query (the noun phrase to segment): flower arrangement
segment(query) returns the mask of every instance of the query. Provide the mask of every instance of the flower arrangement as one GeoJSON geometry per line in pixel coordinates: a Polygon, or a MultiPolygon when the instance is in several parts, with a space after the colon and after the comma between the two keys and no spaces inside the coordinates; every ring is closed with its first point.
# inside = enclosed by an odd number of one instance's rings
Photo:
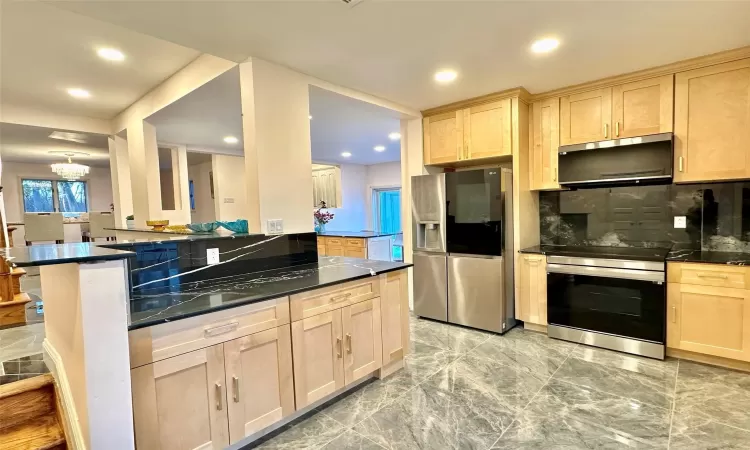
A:
{"type": "Polygon", "coordinates": [[[334,214],[324,211],[327,207],[325,202],[321,201],[318,208],[314,213],[315,225],[315,230],[319,233],[325,231],[325,225],[329,222],[334,218],[334,214]]]}

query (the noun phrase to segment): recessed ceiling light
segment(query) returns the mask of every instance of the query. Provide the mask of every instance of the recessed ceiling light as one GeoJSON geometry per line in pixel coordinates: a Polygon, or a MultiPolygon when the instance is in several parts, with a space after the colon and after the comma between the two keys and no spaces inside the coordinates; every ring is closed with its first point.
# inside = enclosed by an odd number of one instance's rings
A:
{"type": "Polygon", "coordinates": [[[48,137],[52,139],[55,139],[69,141],[80,143],[87,143],[87,135],[81,133],[58,131],[53,131],[48,137]]]}
{"type": "Polygon", "coordinates": [[[444,83],[448,83],[454,81],[457,77],[457,73],[452,70],[442,70],[435,73],[434,77],[437,82],[444,83]]]}
{"type": "Polygon", "coordinates": [[[400,139],[401,138],[401,134],[397,132],[393,132],[388,135],[389,139],[395,141],[400,139]]]}
{"type": "Polygon", "coordinates": [[[382,145],[377,145],[379,146],[375,146],[374,149],[377,152],[382,152],[386,150],[386,147],[382,145]]]}
{"type": "Polygon", "coordinates": [[[71,88],[67,90],[68,94],[74,97],[79,98],[88,98],[92,95],[88,91],[80,88],[71,88]]]}
{"type": "Polygon", "coordinates": [[[238,140],[236,137],[232,136],[227,136],[223,138],[224,142],[230,144],[235,144],[239,141],[238,140]]]}
{"type": "Polygon", "coordinates": [[[112,61],[122,61],[125,59],[125,55],[120,51],[116,49],[112,48],[101,48],[97,50],[97,55],[104,59],[112,61]]]}
{"type": "Polygon", "coordinates": [[[352,154],[350,152],[346,151],[341,153],[341,156],[346,158],[351,157],[352,154]]]}
{"type": "Polygon", "coordinates": [[[544,39],[540,39],[534,42],[531,47],[532,52],[537,53],[546,53],[551,51],[555,49],[559,46],[559,40],[552,38],[546,38],[544,39]]]}
{"type": "Polygon", "coordinates": [[[310,121],[311,120],[313,119],[313,116],[311,115],[308,116],[310,121]]]}

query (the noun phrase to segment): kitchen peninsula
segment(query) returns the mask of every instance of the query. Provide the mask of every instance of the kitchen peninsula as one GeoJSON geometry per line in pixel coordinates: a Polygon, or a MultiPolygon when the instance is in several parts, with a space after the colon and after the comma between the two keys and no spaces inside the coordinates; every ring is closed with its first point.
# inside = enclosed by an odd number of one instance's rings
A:
{"type": "Polygon", "coordinates": [[[408,346],[407,264],[338,257],[318,257],[314,232],[284,235],[193,236],[156,242],[44,245],[3,251],[4,260],[18,267],[39,266],[46,312],[45,357],[58,382],[72,439],[85,443],[87,448],[163,448],[178,435],[184,448],[220,448],[258,438],[374,376],[383,377],[401,368],[408,346]],[[206,252],[217,249],[219,262],[210,265],[206,252]]]}

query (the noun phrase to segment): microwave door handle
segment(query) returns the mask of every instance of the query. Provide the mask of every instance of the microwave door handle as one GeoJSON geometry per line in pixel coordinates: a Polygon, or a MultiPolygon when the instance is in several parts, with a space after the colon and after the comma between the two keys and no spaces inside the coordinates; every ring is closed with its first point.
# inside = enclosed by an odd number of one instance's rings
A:
{"type": "Polygon", "coordinates": [[[595,277],[608,278],[628,279],[632,280],[656,282],[665,282],[664,272],[658,271],[649,271],[625,269],[596,267],[588,266],[578,266],[547,263],[547,274],[554,273],[589,276],[595,277]]]}

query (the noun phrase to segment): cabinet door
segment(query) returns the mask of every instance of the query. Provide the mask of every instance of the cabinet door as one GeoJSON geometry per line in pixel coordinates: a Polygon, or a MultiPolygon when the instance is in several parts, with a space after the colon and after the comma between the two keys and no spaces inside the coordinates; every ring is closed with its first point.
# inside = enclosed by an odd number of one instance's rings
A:
{"type": "Polygon", "coordinates": [[[675,175],[674,182],[705,181],[750,178],[750,59],[746,59],[676,74],[675,86],[675,175]]]}
{"type": "Polygon", "coordinates": [[[437,115],[429,117],[423,119],[424,149],[424,160],[426,165],[449,163],[458,161],[463,153],[463,115],[462,111],[456,111],[437,115]]]}
{"type": "Polygon", "coordinates": [[[404,358],[408,350],[409,336],[408,278],[408,273],[405,269],[400,271],[380,275],[381,312],[382,330],[383,366],[404,358]]]}
{"type": "Polygon", "coordinates": [[[345,247],[344,250],[344,255],[348,257],[360,258],[365,259],[367,258],[367,252],[365,248],[349,247],[345,247]]]}
{"type": "Polygon", "coordinates": [[[612,87],[613,105],[613,115],[612,120],[614,124],[613,138],[622,138],[670,132],[673,130],[673,105],[674,90],[673,74],[640,81],[612,87]]]}
{"type": "Polygon", "coordinates": [[[531,170],[531,190],[548,189],[560,189],[557,179],[558,169],[559,129],[559,98],[552,98],[532,104],[532,152],[530,164],[531,170]]]}
{"type": "Polygon", "coordinates": [[[294,412],[294,387],[292,371],[292,355],[290,325],[285,325],[224,343],[224,350],[226,365],[226,380],[225,384],[228,388],[228,405],[230,436],[232,444],[278,421],[294,412]]]}
{"type": "Polygon", "coordinates": [[[612,108],[611,107],[612,91],[611,87],[562,97],[560,107],[560,124],[561,130],[560,139],[561,145],[567,145],[599,141],[613,138],[613,133],[610,129],[612,108]]]}
{"type": "Polygon", "coordinates": [[[344,386],[343,342],[341,310],[339,309],[300,320],[292,323],[293,356],[296,406],[298,410],[330,394],[344,386]]]}
{"type": "Polygon", "coordinates": [[[344,372],[347,385],[368,375],[382,367],[381,309],[380,308],[380,298],[378,297],[345,307],[341,311],[345,346],[344,372]]]}
{"type": "Polygon", "coordinates": [[[505,99],[500,101],[468,108],[463,110],[464,118],[463,122],[465,153],[465,159],[476,159],[499,156],[511,155],[511,99],[505,99]]]}
{"type": "Polygon", "coordinates": [[[223,449],[229,445],[229,438],[224,366],[223,345],[219,344],[136,368],[131,371],[136,448],[152,450],[223,449]]]}
{"type": "Polygon", "coordinates": [[[520,280],[521,286],[519,304],[519,313],[517,318],[524,321],[540,325],[547,325],[547,294],[546,271],[546,258],[542,255],[522,255],[520,259],[521,263],[521,271],[520,280]]]}
{"type": "Polygon", "coordinates": [[[329,256],[345,256],[345,249],[343,246],[337,245],[332,245],[328,244],[326,248],[326,255],[329,256]]]}
{"type": "Polygon", "coordinates": [[[750,361],[750,291],[730,288],[668,283],[667,347],[722,357],[746,361],[750,361]]]}

